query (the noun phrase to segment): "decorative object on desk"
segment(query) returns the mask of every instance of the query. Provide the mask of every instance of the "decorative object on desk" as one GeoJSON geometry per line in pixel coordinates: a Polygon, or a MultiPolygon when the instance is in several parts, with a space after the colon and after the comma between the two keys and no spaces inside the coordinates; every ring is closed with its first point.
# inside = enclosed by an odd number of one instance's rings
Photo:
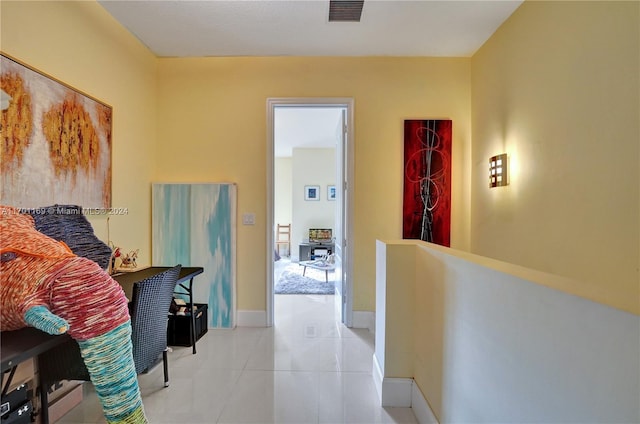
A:
{"type": "Polygon", "coordinates": [[[450,247],[451,195],[451,160],[452,138],[452,120],[404,120],[404,182],[403,205],[403,239],[418,239],[450,247]]]}
{"type": "Polygon", "coordinates": [[[332,201],[336,200],[336,186],[334,185],[329,185],[327,189],[327,200],[332,201]]]}
{"type": "Polygon", "coordinates": [[[0,300],[0,331],[14,330],[30,326],[54,335],[66,332],[78,342],[85,363],[103,406],[103,411],[108,422],[146,423],[132,355],[131,334],[132,330],[127,299],[121,286],[108,275],[96,262],[84,257],[76,256],[67,245],[37,231],[33,217],[9,206],[0,206],[0,254],[15,252],[19,253],[0,262],[0,284],[3,288],[0,300]]]}
{"type": "Polygon", "coordinates": [[[304,188],[305,191],[304,196],[304,200],[310,201],[316,201],[320,200],[320,186],[318,185],[306,185],[304,188]]]}
{"type": "Polygon", "coordinates": [[[274,294],[321,294],[330,295],[334,294],[335,289],[333,281],[330,279],[328,283],[325,280],[325,271],[310,268],[305,271],[305,276],[302,275],[303,267],[296,263],[292,263],[283,270],[281,275],[275,285],[274,290],[274,294]]]}
{"type": "Polygon", "coordinates": [[[109,274],[113,274],[117,271],[118,260],[121,260],[121,249],[118,247],[111,245],[112,250],[110,258],[109,267],[109,271],[108,269],[109,274]]]}
{"type": "Polygon", "coordinates": [[[208,326],[212,328],[234,328],[236,312],[236,209],[237,185],[232,183],[168,184],[153,184],[152,191],[152,261],[153,265],[162,266],[173,263],[180,263],[184,266],[200,266],[204,268],[202,280],[208,283],[194,286],[194,300],[207,299],[208,309],[208,326]]]}
{"type": "Polygon", "coordinates": [[[125,255],[122,259],[121,266],[120,264],[120,268],[133,269],[137,267],[136,259],[137,260],[139,249],[136,249],[131,251],[125,255]]]}
{"type": "Polygon", "coordinates": [[[0,58],[0,88],[10,97],[8,108],[2,112],[0,126],[3,130],[3,141],[0,154],[0,170],[5,183],[0,188],[0,202],[18,207],[32,208],[42,204],[58,202],[76,203],[91,207],[107,208],[111,206],[111,162],[112,108],[105,104],[3,53],[0,58]]]}

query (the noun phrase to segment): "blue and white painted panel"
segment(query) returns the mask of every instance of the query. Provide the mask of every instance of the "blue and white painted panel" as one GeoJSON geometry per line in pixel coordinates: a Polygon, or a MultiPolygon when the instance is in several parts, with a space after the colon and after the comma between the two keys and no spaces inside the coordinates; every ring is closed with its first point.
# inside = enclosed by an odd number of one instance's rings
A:
{"type": "Polygon", "coordinates": [[[184,266],[202,266],[205,272],[194,279],[194,300],[200,304],[205,298],[209,308],[209,328],[231,328],[235,327],[236,303],[236,271],[235,267],[236,237],[236,185],[229,183],[203,183],[201,184],[153,184],[153,265],[169,266],[180,263],[184,266]]]}

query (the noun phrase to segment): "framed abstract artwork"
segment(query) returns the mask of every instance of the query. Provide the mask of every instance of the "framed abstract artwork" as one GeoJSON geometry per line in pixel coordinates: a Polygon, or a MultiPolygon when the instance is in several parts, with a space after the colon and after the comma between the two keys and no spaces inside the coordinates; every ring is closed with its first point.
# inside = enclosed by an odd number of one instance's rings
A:
{"type": "Polygon", "coordinates": [[[94,208],[111,208],[111,180],[112,108],[104,103],[3,53],[0,58],[0,86],[2,93],[0,160],[0,170],[2,182],[0,186],[0,202],[7,205],[28,208],[54,204],[71,204],[94,208]]]}
{"type": "Polygon", "coordinates": [[[304,199],[307,200],[316,201],[320,199],[320,186],[318,185],[308,185],[304,187],[305,192],[304,193],[304,199]]]}
{"type": "Polygon", "coordinates": [[[450,247],[451,200],[451,160],[452,138],[452,120],[404,120],[404,178],[403,201],[403,239],[417,239],[450,247]]]}

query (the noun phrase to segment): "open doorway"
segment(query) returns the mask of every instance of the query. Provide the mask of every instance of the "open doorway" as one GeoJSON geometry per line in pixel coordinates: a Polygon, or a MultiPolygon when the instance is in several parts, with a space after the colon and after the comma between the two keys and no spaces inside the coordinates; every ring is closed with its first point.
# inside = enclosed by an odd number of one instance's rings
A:
{"type": "Polygon", "coordinates": [[[352,311],[351,254],[346,242],[351,238],[350,212],[351,208],[352,145],[350,138],[352,133],[353,99],[300,99],[269,99],[267,103],[268,150],[267,201],[268,205],[267,218],[267,251],[270,252],[267,263],[267,323],[270,327],[274,322],[275,286],[282,293],[282,284],[277,285],[281,274],[286,269],[299,273],[315,273],[318,280],[325,279],[321,286],[335,288],[334,293],[338,320],[351,327],[352,311]],[[328,258],[332,264],[329,271],[300,265],[301,261],[315,261],[328,258]],[[288,243],[281,243],[283,239],[278,230],[278,225],[290,225],[288,243]]]}

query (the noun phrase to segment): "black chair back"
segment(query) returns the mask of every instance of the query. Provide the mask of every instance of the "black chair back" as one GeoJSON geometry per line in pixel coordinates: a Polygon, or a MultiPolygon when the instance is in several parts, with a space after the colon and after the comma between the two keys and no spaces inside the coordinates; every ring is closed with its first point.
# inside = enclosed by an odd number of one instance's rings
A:
{"type": "Polygon", "coordinates": [[[158,362],[159,358],[167,348],[167,335],[168,315],[175,288],[181,269],[181,265],[177,265],[163,272],[134,284],[130,308],[132,332],[133,355],[137,373],[140,374],[158,362]]]}

